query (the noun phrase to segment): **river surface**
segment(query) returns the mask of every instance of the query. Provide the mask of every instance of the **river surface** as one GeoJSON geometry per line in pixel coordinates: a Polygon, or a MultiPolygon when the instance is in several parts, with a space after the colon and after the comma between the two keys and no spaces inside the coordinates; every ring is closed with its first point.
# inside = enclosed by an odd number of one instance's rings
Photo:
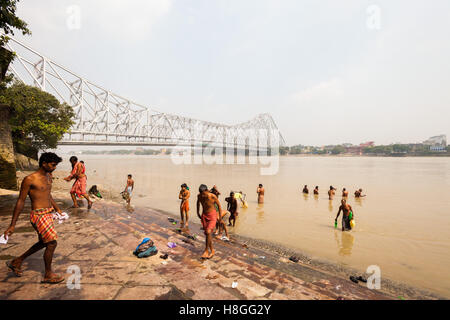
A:
{"type": "MultiPolygon", "coordinates": [[[[244,192],[247,196],[248,209],[241,208],[236,227],[230,229],[231,233],[267,240],[284,246],[302,251],[312,257],[365,270],[368,266],[375,265],[380,267],[381,275],[450,297],[450,158],[330,157],[281,157],[277,175],[260,175],[260,165],[241,164],[217,165],[176,165],[169,156],[138,156],[82,155],[80,159],[87,164],[88,186],[97,184],[117,194],[124,189],[128,173],[132,174],[135,181],[135,188],[132,200],[133,205],[161,209],[179,215],[178,193],[181,183],[187,183],[192,193],[190,204],[190,219],[198,222],[195,211],[198,186],[203,183],[210,187],[215,183],[222,194],[218,197],[226,208],[225,197],[231,190],[244,192]],[[356,224],[355,230],[344,232],[334,228],[334,220],[342,198],[341,191],[344,186],[350,192],[348,203],[353,207],[356,224]],[[257,202],[256,188],[260,182],[265,186],[265,203],[260,206],[257,202]],[[338,189],[333,200],[328,199],[327,190],[331,184],[338,189]],[[358,200],[352,195],[357,188],[362,188],[366,197],[358,200]],[[311,193],[306,197],[301,191],[306,183],[311,193]],[[311,195],[315,185],[319,186],[320,196],[311,195]]],[[[69,163],[66,161],[57,168],[69,171],[69,163]]]]}

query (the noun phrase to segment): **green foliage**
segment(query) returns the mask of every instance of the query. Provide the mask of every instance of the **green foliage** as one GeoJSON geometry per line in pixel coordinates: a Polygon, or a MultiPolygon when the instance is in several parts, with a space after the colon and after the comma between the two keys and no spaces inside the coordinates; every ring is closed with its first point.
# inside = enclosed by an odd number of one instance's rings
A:
{"type": "Polygon", "coordinates": [[[280,147],[279,150],[279,154],[282,155],[286,155],[289,151],[289,147],[280,147]]]}
{"type": "Polygon", "coordinates": [[[14,29],[21,31],[23,35],[31,35],[31,31],[28,28],[27,23],[16,16],[16,13],[18,0],[0,0],[0,29],[2,29],[5,35],[0,36],[0,46],[3,46],[9,39],[7,35],[9,34],[14,35],[14,29]]]}
{"type": "Polygon", "coordinates": [[[331,153],[335,155],[337,154],[344,153],[346,152],[346,148],[342,146],[338,145],[340,146],[335,146],[331,151],[331,153]]]}
{"type": "Polygon", "coordinates": [[[297,145],[290,147],[289,153],[292,154],[301,154],[302,152],[303,146],[301,145],[297,145]]]}
{"type": "Polygon", "coordinates": [[[9,105],[12,109],[12,115],[10,121],[13,139],[16,148],[22,145],[28,145],[36,150],[40,150],[50,148],[56,148],[58,142],[69,129],[73,123],[72,119],[75,115],[71,106],[65,103],[61,104],[54,96],[35,87],[26,85],[16,81],[12,86],[0,91],[0,102],[9,105]]]}

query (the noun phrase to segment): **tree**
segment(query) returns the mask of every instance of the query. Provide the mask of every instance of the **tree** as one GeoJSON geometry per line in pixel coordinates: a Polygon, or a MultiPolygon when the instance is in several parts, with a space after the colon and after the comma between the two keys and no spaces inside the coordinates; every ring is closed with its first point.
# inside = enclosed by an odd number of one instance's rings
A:
{"type": "Polygon", "coordinates": [[[6,77],[6,73],[10,62],[14,59],[15,53],[8,50],[3,47],[9,40],[8,34],[14,35],[14,29],[21,31],[23,35],[31,35],[31,31],[27,28],[27,23],[16,16],[17,4],[18,0],[0,0],[0,29],[2,29],[4,34],[0,36],[0,89],[2,90],[6,88],[6,83],[10,82],[12,78],[10,77],[6,77]]]}
{"type": "Polygon", "coordinates": [[[31,31],[28,28],[27,23],[16,16],[17,2],[18,4],[19,0],[0,0],[0,28],[3,29],[4,35],[1,35],[0,40],[0,45],[2,46],[8,42],[8,34],[14,35],[14,29],[21,31],[23,35],[31,35],[31,31]]]}
{"type": "Polygon", "coordinates": [[[75,115],[71,106],[64,103],[61,104],[54,96],[35,87],[26,85],[20,82],[15,82],[13,85],[3,90],[0,94],[0,103],[4,103],[11,106],[12,112],[10,122],[15,150],[20,153],[36,158],[38,150],[50,148],[56,148],[58,142],[69,129],[73,123],[72,119],[75,115]]]}
{"type": "Polygon", "coordinates": [[[335,146],[331,151],[332,154],[335,155],[342,153],[345,153],[346,150],[345,147],[338,145],[339,146],[335,146]]]}

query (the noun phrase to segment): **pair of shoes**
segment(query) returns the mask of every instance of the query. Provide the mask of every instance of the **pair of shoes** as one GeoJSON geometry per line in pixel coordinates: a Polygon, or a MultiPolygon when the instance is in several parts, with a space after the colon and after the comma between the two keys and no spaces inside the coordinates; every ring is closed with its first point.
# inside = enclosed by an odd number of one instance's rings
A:
{"type": "Polygon", "coordinates": [[[288,259],[296,263],[299,261],[299,258],[295,256],[292,256],[288,259]]]}
{"type": "Polygon", "coordinates": [[[361,276],[360,276],[356,279],[362,282],[367,283],[367,280],[361,276]]]}

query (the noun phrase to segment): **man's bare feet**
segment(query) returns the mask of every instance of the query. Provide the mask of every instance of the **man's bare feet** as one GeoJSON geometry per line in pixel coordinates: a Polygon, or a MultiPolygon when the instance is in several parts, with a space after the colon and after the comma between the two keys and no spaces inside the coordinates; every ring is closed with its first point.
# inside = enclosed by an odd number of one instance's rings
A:
{"type": "Polygon", "coordinates": [[[215,254],[215,250],[213,249],[211,253],[207,258],[207,259],[211,259],[214,255],[215,254]]]}
{"type": "Polygon", "coordinates": [[[21,269],[21,264],[18,263],[13,260],[9,262],[6,262],[7,267],[18,277],[20,277],[24,274],[23,273],[21,269]]]}
{"type": "Polygon", "coordinates": [[[93,204],[92,200],[91,202],[90,200],[88,203],[88,209],[92,209],[91,208],[93,204]]]}
{"type": "Polygon", "coordinates": [[[209,255],[209,252],[206,250],[205,250],[201,257],[201,259],[208,259],[209,255]]]}
{"type": "Polygon", "coordinates": [[[44,279],[40,282],[43,283],[55,284],[60,283],[63,281],[64,281],[64,277],[58,274],[52,273],[48,275],[45,275],[44,279]]]}

